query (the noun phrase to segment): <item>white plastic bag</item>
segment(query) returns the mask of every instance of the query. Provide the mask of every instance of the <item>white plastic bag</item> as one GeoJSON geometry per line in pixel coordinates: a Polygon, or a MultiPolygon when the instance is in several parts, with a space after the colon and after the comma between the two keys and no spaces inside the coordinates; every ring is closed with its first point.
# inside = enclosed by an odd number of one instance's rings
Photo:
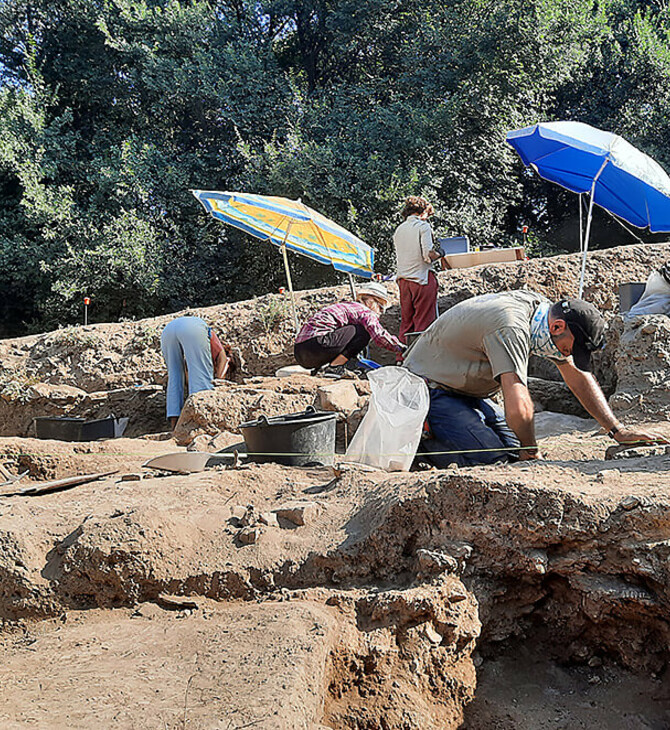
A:
{"type": "Polygon", "coordinates": [[[417,450],[429,405],[428,389],[423,379],[400,367],[384,367],[367,373],[371,387],[371,394],[368,410],[350,443],[345,456],[346,460],[380,467],[389,471],[409,470],[417,450]]]}

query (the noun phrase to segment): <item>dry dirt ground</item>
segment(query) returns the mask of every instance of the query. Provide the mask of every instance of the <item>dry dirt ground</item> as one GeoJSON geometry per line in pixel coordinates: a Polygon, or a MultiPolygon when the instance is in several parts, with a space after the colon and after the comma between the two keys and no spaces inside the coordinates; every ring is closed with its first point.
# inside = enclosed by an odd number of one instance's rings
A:
{"type": "MultiPolygon", "coordinates": [[[[341,446],[360,420],[369,391],[364,383],[335,387],[319,379],[255,377],[191,399],[176,434],[177,440],[138,436],[164,428],[157,343],[159,320],[65,331],[1,343],[0,453],[13,470],[28,470],[25,486],[74,474],[119,470],[103,480],[39,496],[0,494],[0,728],[300,728],[526,730],[589,728],[661,730],[670,727],[670,624],[670,457],[664,447],[641,448],[617,460],[603,459],[610,442],[538,364],[532,386],[544,460],[532,463],[390,474],[351,466],[300,468],[251,463],[186,475],[170,475],[141,468],[149,457],[196,447],[211,450],[239,439],[237,424],[259,412],[278,413],[312,404],[338,412],[338,438],[341,446]],[[112,405],[135,414],[129,438],[91,443],[44,441],[31,437],[30,422],[37,415],[104,415],[112,405]]],[[[647,424],[669,436],[667,381],[670,364],[670,327],[666,318],[643,318],[629,324],[610,314],[610,344],[600,359],[600,375],[622,419],[647,424]]],[[[475,293],[528,283],[553,295],[573,276],[570,256],[441,275],[442,307],[475,293]]],[[[283,324],[274,332],[258,315],[262,301],[224,305],[202,313],[229,326],[247,366],[268,375],[291,358],[283,324]]],[[[670,253],[668,245],[599,253],[604,284],[590,296],[611,312],[616,309],[609,286],[623,269],[633,278],[670,253]]],[[[303,308],[331,301],[335,292],[325,290],[302,296],[303,308]]]]}
{"type": "MultiPolygon", "coordinates": [[[[663,455],[602,461],[607,439],[582,420],[546,412],[537,415],[546,460],[540,463],[394,474],[349,469],[336,478],[332,469],[255,465],[123,482],[118,476],[49,495],[0,499],[0,607],[5,631],[0,646],[2,727],[118,727],[409,728],[443,727],[492,728],[667,727],[667,570],[670,539],[670,457],[663,455]],[[256,543],[242,546],[233,508],[252,504],[259,515],[297,500],[318,504],[318,511],[302,527],[285,520],[274,526],[261,525],[256,543]],[[161,607],[162,594],[191,597],[193,608],[161,607]]],[[[58,444],[59,459],[87,472],[116,465],[135,471],[147,455],[176,449],[172,442],[131,440],[96,444],[58,444]]],[[[24,446],[38,465],[53,442],[30,441],[24,446]]]]}

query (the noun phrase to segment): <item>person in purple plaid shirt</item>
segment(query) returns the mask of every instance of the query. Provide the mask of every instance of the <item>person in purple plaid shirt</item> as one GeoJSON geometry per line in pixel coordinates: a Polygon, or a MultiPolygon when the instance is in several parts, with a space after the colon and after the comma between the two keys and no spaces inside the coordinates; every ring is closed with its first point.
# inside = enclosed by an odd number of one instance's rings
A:
{"type": "Polygon", "coordinates": [[[345,370],[361,374],[368,369],[357,357],[372,340],[381,347],[399,354],[406,348],[399,339],[383,328],[379,321],[379,315],[390,305],[390,297],[385,287],[376,281],[358,288],[357,301],[340,302],[323,308],[310,318],[297,335],[294,350],[296,361],[315,375],[324,367],[323,374],[341,376],[345,374],[345,370]]]}

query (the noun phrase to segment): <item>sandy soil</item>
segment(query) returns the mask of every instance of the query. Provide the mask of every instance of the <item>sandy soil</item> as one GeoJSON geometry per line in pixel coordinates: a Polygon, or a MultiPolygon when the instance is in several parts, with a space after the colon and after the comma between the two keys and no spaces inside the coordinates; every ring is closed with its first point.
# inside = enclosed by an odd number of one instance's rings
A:
{"type": "Polygon", "coordinates": [[[670,725],[670,684],[667,677],[650,677],[629,672],[613,664],[596,662],[597,666],[562,665],[550,659],[546,651],[529,643],[508,648],[504,653],[483,662],[478,672],[478,687],[474,702],[468,707],[462,730],[597,730],[666,730],[670,725]]]}
{"type": "MultiPolygon", "coordinates": [[[[70,443],[52,440],[7,437],[0,439],[0,453],[3,454],[4,463],[9,465],[15,474],[29,471],[28,475],[18,483],[19,487],[41,481],[61,479],[73,475],[118,470],[119,474],[134,472],[140,474],[142,464],[155,456],[166,453],[184,451],[182,447],[177,446],[174,441],[155,441],[147,439],[128,439],[124,438],[104,441],[70,443]]],[[[0,493],[12,489],[9,487],[0,489],[0,493]]]]}
{"type": "MultiPolygon", "coordinates": [[[[0,343],[0,434],[0,454],[13,470],[31,472],[23,485],[84,473],[119,470],[105,480],[33,497],[0,495],[0,727],[79,728],[350,728],[354,730],[423,730],[428,728],[480,730],[612,729],[659,730],[670,727],[667,669],[670,660],[670,456],[663,448],[640,448],[628,458],[605,461],[605,451],[612,443],[591,420],[576,418],[563,390],[543,370],[532,387],[539,405],[563,413],[539,412],[536,419],[543,460],[510,465],[391,474],[354,468],[294,468],[250,463],[188,475],[149,473],[140,466],[152,456],[182,450],[175,442],[135,438],[82,444],[24,438],[38,415],[131,416],[131,436],[164,427],[163,364],[159,349],[160,328],[176,314],[150,320],[75,328],[0,343]],[[198,608],[165,610],[162,594],[190,597],[198,608]],[[126,473],[143,474],[138,481],[121,481],[126,473]]],[[[596,372],[622,419],[641,420],[670,437],[666,375],[670,356],[670,324],[646,318],[633,327],[616,317],[616,284],[624,278],[640,278],[669,255],[670,245],[628,247],[593,253],[587,267],[587,297],[607,313],[611,342],[596,359],[596,372]]],[[[191,400],[179,444],[226,430],[226,437],[255,412],[295,410],[320,397],[315,379],[258,379],[291,362],[292,328],[288,319],[269,327],[262,312],[277,295],[198,310],[234,346],[241,361],[240,383],[191,400]]],[[[554,299],[574,294],[579,268],[577,255],[440,274],[440,309],[475,294],[528,286],[554,299]]],[[[364,387],[339,408],[339,441],[359,423],[366,395],[364,387]]],[[[301,316],[347,294],[344,287],[298,294],[301,316]]],[[[384,314],[384,325],[397,330],[398,307],[384,314]]]]}
{"type": "Polygon", "coordinates": [[[142,604],[130,610],[72,612],[31,628],[23,634],[6,637],[0,644],[0,725],[7,730],[28,727],[52,730],[63,728],[140,728],[163,730],[218,728],[231,729],[253,727],[267,730],[315,728],[322,713],[325,658],[332,642],[334,621],[328,608],[302,602],[227,605],[201,599],[196,610],[166,611],[153,604],[142,604]]]}
{"type": "MultiPolygon", "coordinates": [[[[555,539],[526,523],[514,499],[542,513],[559,499],[566,514],[558,520],[567,540],[619,515],[636,515],[616,507],[632,497],[656,515],[648,524],[660,525],[670,483],[670,457],[661,455],[614,461],[601,460],[609,441],[588,421],[544,412],[537,416],[546,460],[535,463],[401,474],[350,470],[335,478],[332,468],[299,469],[270,464],[121,482],[117,477],[40,497],[0,497],[0,533],[4,557],[0,571],[0,598],[6,630],[0,649],[0,724],[4,727],[89,727],[94,720],[104,727],[221,727],[380,727],[369,708],[377,706],[396,719],[389,727],[424,727],[435,707],[414,711],[447,660],[430,665],[432,629],[423,629],[399,651],[400,664],[388,674],[404,684],[369,703],[359,688],[337,711],[335,723],[323,719],[323,704],[334,681],[333,657],[344,656],[336,638],[345,636],[357,666],[395,667],[393,655],[379,654],[381,645],[391,649],[407,630],[402,622],[383,638],[364,628],[359,599],[347,631],[328,603],[334,591],[374,591],[411,583],[412,554],[420,544],[430,548],[455,512],[439,500],[463,500],[458,494],[487,495],[489,528],[501,532],[487,548],[487,536],[472,560],[473,577],[500,552],[500,569],[523,576],[525,553],[509,546],[519,538],[543,549],[555,539]],[[257,543],[242,546],[231,517],[234,506],[253,504],[259,514],[295,499],[318,503],[319,515],[306,526],[262,527],[257,543]],[[195,596],[200,608],[191,615],[167,612],[152,603],[164,591],[195,596]],[[230,599],[288,598],[293,601],[240,603],[230,599]],[[431,682],[413,686],[413,675],[431,682]]],[[[481,694],[467,720],[469,730],[591,726],[598,715],[600,728],[662,728],[668,706],[659,681],[614,667],[597,670],[602,684],[588,684],[594,670],[561,666],[530,653],[488,658],[478,670],[481,694]]],[[[22,451],[38,477],[113,467],[135,472],[148,456],[175,450],[174,443],[132,439],[92,444],[70,444],[6,438],[3,447],[22,451]]],[[[494,603],[482,592],[482,615],[496,632],[513,620],[520,608],[501,609],[507,600],[524,601],[522,592],[514,591],[494,603]]],[[[344,678],[341,666],[337,687],[383,687],[344,678]]],[[[451,728],[459,714],[453,705],[443,710],[451,728]]],[[[389,597],[380,616],[392,616],[397,600],[389,597]]],[[[482,533],[473,511],[470,534],[482,533]]]]}

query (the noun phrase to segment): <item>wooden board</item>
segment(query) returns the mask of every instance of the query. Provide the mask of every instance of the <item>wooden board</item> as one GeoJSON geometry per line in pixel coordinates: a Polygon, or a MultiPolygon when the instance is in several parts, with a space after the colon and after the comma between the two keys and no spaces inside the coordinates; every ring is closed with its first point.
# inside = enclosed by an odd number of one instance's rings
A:
{"type": "Polygon", "coordinates": [[[47,482],[43,482],[31,485],[23,489],[2,495],[3,496],[11,496],[18,495],[27,496],[40,495],[46,493],[76,486],[98,480],[111,475],[116,474],[118,470],[108,472],[88,474],[69,477],[63,479],[47,482]]]}
{"type": "Polygon", "coordinates": [[[482,251],[447,255],[442,259],[444,269],[466,268],[483,264],[497,263],[517,261],[525,259],[525,252],[523,247],[516,247],[512,248],[506,248],[490,249],[482,251]]]}

